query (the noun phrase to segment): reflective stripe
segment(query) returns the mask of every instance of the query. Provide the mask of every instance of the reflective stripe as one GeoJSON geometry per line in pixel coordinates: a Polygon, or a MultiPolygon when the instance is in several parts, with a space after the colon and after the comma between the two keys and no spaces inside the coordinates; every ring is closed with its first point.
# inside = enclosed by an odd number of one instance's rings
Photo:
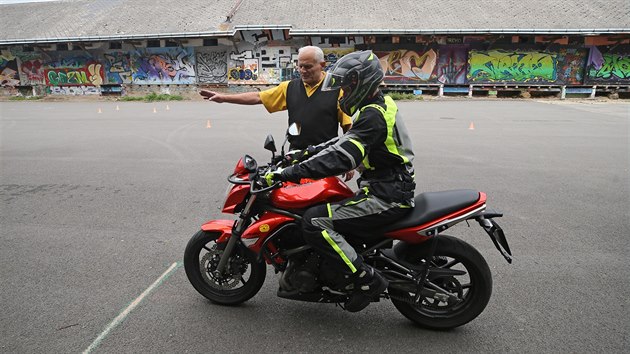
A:
{"type": "Polygon", "coordinates": [[[393,100],[390,96],[385,96],[385,103],[388,109],[386,110],[378,104],[373,104],[367,105],[360,110],[362,111],[368,107],[376,108],[381,112],[385,120],[387,127],[387,135],[385,143],[387,150],[391,153],[401,158],[405,164],[409,162],[409,158],[399,152],[397,144],[394,140],[393,131],[396,120],[397,108],[393,100]]]}
{"type": "Polygon", "coordinates": [[[370,166],[369,160],[367,156],[365,156],[365,157],[362,162],[362,163],[367,170],[374,170],[374,167],[370,166]]]}
{"type": "Polygon", "coordinates": [[[409,163],[409,158],[403,154],[402,155],[398,149],[398,146],[394,140],[394,126],[396,123],[396,115],[398,112],[398,108],[391,97],[385,95],[385,105],[387,106],[387,110],[375,103],[365,106],[360,110],[362,111],[368,107],[376,108],[382,113],[385,120],[385,124],[387,125],[387,137],[385,140],[385,146],[390,153],[400,157],[403,161],[403,163],[409,163]]]}
{"type": "Polygon", "coordinates": [[[330,203],[327,204],[328,216],[330,218],[332,218],[332,212],[330,203]]]}
{"type": "Polygon", "coordinates": [[[365,154],[365,151],[363,146],[359,141],[350,138],[349,141],[353,143],[353,144],[357,146],[361,153],[361,154],[362,159],[365,154]]]}
{"type": "Polygon", "coordinates": [[[355,205],[364,201],[368,200],[370,198],[365,198],[355,201],[351,201],[343,205],[346,206],[355,205]]]}
{"type": "MultiPolygon", "coordinates": [[[[326,230],[322,230],[322,235],[331,246],[339,255],[342,259],[348,266],[352,272],[353,273],[354,273],[358,270],[356,268],[353,264],[330,236],[327,232],[326,230]]],[[[328,204],[328,205],[330,209],[330,204],[328,204]]]]}

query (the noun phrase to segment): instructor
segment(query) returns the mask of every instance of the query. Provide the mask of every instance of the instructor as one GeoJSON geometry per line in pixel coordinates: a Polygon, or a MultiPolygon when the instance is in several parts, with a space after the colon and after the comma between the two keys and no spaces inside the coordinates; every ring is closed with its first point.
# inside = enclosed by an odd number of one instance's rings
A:
{"type": "Polygon", "coordinates": [[[288,110],[288,124],[297,123],[302,128],[299,136],[289,136],[290,149],[305,149],[310,145],[317,145],[338,136],[339,125],[345,133],[351,127],[351,118],[339,108],[338,100],[342,93],[338,91],[321,91],[321,85],[326,75],[323,70],[326,64],[323,52],[319,47],[311,46],[306,46],[299,49],[297,67],[302,78],[281,82],[277,87],[259,92],[250,92],[235,94],[223,94],[207,90],[201,90],[200,93],[205,99],[219,103],[223,102],[247,105],[263,104],[269,113],[288,110]]]}

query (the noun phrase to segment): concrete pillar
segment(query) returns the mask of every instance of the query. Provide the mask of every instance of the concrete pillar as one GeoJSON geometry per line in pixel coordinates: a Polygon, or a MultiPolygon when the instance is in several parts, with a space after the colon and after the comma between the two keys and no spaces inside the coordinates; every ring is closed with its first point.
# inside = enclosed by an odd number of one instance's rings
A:
{"type": "Polygon", "coordinates": [[[473,85],[469,85],[468,97],[471,98],[473,97],[473,85]]]}
{"type": "Polygon", "coordinates": [[[566,99],[566,85],[562,85],[564,86],[561,86],[561,94],[560,99],[562,100],[566,99]]]}
{"type": "Polygon", "coordinates": [[[438,97],[442,97],[444,93],[444,85],[442,84],[439,86],[438,97]]]}
{"type": "Polygon", "coordinates": [[[596,87],[598,86],[594,85],[592,88],[592,91],[590,97],[591,99],[595,99],[596,93],[596,87]]]}

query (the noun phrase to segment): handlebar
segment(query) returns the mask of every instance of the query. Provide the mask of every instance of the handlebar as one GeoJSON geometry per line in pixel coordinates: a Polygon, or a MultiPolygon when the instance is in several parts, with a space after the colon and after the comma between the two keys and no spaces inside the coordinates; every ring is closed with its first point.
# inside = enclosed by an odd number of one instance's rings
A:
{"type": "Polygon", "coordinates": [[[283,181],[278,181],[271,185],[272,186],[264,187],[258,189],[254,186],[259,186],[263,184],[259,182],[261,181],[259,180],[255,180],[257,181],[252,181],[250,188],[250,193],[253,194],[258,194],[270,191],[274,189],[279,188],[283,185],[283,181]]]}
{"type": "Polygon", "coordinates": [[[282,181],[278,181],[270,186],[264,187],[266,183],[263,176],[266,174],[266,170],[270,170],[270,167],[264,167],[258,169],[260,170],[250,175],[250,179],[243,179],[236,177],[236,175],[231,175],[227,178],[230,183],[238,185],[250,185],[250,194],[258,194],[266,192],[281,187],[283,183],[282,181]]]}
{"type": "Polygon", "coordinates": [[[281,166],[281,161],[275,162],[274,164],[272,160],[272,164],[265,166],[259,167],[257,171],[251,175],[252,182],[250,189],[250,193],[254,194],[258,194],[267,192],[277,188],[281,187],[283,183],[282,181],[277,181],[270,186],[266,186],[267,183],[264,177],[269,171],[275,170],[281,166]]]}

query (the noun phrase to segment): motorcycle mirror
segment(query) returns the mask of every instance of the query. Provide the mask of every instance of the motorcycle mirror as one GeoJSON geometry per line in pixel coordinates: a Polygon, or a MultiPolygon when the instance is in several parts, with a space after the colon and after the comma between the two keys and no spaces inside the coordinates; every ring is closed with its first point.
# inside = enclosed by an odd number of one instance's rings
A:
{"type": "Polygon", "coordinates": [[[268,135],[265,141],[264,145],[264,149],[271,151],[273,153],[275,153],[277,150],[275,144],[275,142],[272,135],[268,135]]]}
{"type": "Polygon", "coordinates": [[[300,135],[301,131],[301,126],[297,123],[293,123],[288,127],[287,131],[287,135],[293,136],[297,136],[300,135]]]}
{"type": "Polygon", "coordinates": [[[244,167],[250,172],[255,172],[257,169],[258,168],[257,163],[255,159],[248,155],[245,155],[243,159],[244,167]]]}
{"type": "Polygon", "coordinates": [[[297,123],[293,122],[295,123],[290,124],[286,132],[284,141],[282,145],[281,154],[283,157],[284,155],[284,147],[288,140],[289,136],[296,136],[300,135],[301,131],[301,125],[297,123]]]}

